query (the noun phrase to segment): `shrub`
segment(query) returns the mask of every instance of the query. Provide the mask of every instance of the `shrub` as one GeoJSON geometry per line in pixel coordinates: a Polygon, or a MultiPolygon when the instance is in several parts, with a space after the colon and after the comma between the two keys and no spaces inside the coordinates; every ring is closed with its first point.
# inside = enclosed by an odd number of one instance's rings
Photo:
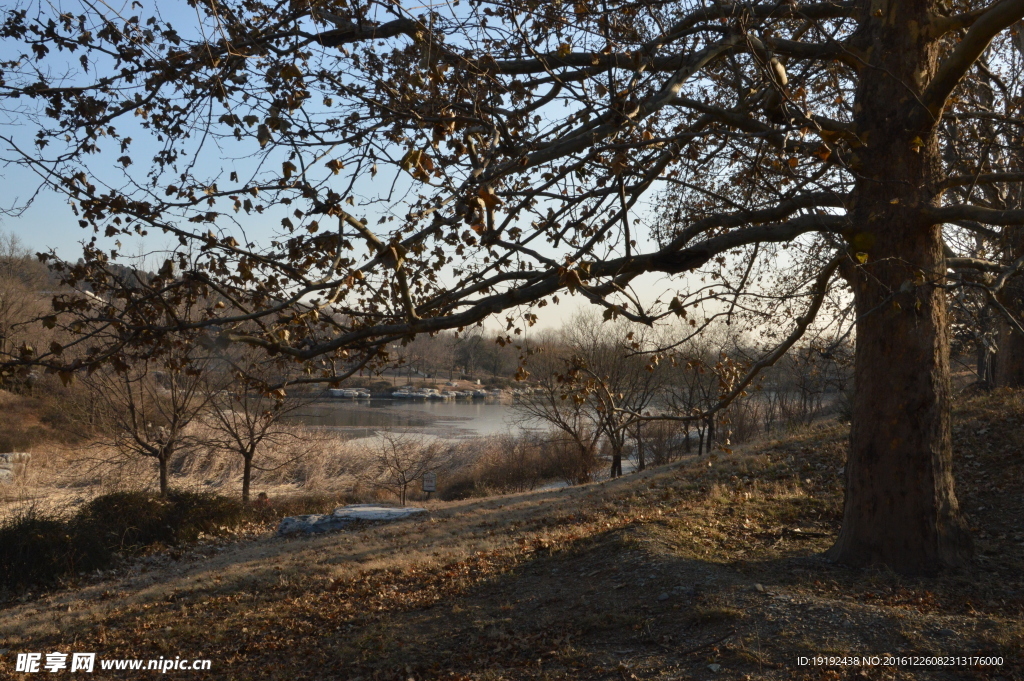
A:
{"type": "Polygon", "coordinates": [[[20,589],[36,585],[49,586],[55,585],[68,576],[106,566],[112,558],[111,553],[88,527],[75,527],[63,520],[43,515],[34,510],[29,510],[0,526],[0,588],[7,590],[20,589]]]}
{"type": "Polygon", "coordinates": [[[678,422],[666,421],[653,421],[643,426],[642,434],[648,465],[658,466],[673,462],[679,458],[686,443],[686,438],[689,434],[678,422]]]}
{"type": "Polygon", "coordinates": [[[542,451],[539,438],[526,433],[514,435],[508,433],[497,436],[492,442],[489,450],[478,462],[478,476],[484,487],[494,492],[503,493],[522,492],[534,489],[545,476],[548,462],[542,451]]]}
{"type": "Polygon", "coordinates": [[[247,512],[250,516],[259,521],[268,522],[291,516],[329,513],[339,506],[358,502],[358,499],[350,495],[324,494],[304,494],[279,497],[267,501],[265,505],[254,504],[247,512]]]}
{"type": "Polygon", "coordinates": [[[170,545],[195,541],[201,533],[216,533],[221,527],[238,525],[242,520],[243,510],[240,502],[217,495],[173,491],[164,499],[150,492],[119,492],[98,497],[84,506],[73,522],[78,526],[92,528],[105,545],[118,552],[131,553],[152,545],[170,545]]]}
{"type": "Polygon", "coordinates": [[[0,452],[21,452],[28,451],[37,445],[49,439],[49,435],[45,429],[39,426],[32,426],[28,428],[6,425],[0,433],[0,452]]]}
{"type": "Polygon", "coordinates": [[[446,484],[442,486],[438,493],[438,498],[444,501],[451,501],[462,500],[480,496],[485,496],[487,492],[486,488],[482,487],[471,475],[464,475],[452,479],[446,484]]]}
{"type": "Polygon", "coordinates": [[[243,523],[245,519],[244,507],[239,500],[209,493],[172,492],[167,496],[170,503],[166,524],[174,530],[172,543],[186,543],[196,541],[201,534],[217,534],[225,528],[235,527],[243,523]]]}
{"type": "Polygon", "coordinates": [[[543,440],[542,447],[546,461],[547,476],[556,477],[572,485],[587,483],[593,479],[593,474],[601,465],[596,449],[593,445],[584,448],[571,438],[552,432],[543,440]]]}
{"type": "Polygon", "coordinates": [[[240,525],[247,517],[239,501],[215,495],[175,491],[163,499],[152,492],[119,492],[98,497],[85,505],[70,519],[45,516],[31,509],[0,526],[0,590],[14,590],[37,586],[52,586],[80,573],[108,567],[116,555],[133,555],[148,547],[173,545],[196,541],[202,533],[215,534],[224,528],[240,525]]]}

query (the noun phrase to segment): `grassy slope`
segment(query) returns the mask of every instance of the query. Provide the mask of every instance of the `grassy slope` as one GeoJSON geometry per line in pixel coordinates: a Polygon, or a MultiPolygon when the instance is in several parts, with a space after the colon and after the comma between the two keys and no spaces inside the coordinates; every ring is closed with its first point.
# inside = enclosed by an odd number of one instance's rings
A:
{"type": "Polygon", "coordinates": [[[430,518],[309,539],[260,538],[239,543],[201,546],[185,555],[156,557],[88,586],[7,608],[0,620],[0,677],[13,676],[13,652],[96,651],[103,657],[184,657],[213,659],[211,673],[177,672],[181,677],[225,679],[707,679],[931,679],[1023,679],[1024,532],[1024,415],[1020,396],[1004,395],[970,400],[957,411],[956,460],[960,497],[974,525],[979,560],[971,571],[932,579],[906,579],[878,570],[854,571],[831,566],[816,556],[831,544],[839,522],[844,431],[839,427],[807,433],[715,460],[691,462],[599,485],[432,506],[430,518]],[[1006,664],[998,668],[817,668],[796,666],[800,655],[1003,655],[1006,664]]]}

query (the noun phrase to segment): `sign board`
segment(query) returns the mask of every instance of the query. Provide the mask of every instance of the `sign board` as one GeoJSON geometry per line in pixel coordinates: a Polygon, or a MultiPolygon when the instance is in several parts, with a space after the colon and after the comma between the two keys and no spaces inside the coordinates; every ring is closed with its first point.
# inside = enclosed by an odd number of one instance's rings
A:
{"type": "Polygon", "coordinates": [[[437,475],[431,471],[423,474],[422,489],[425,492],[436,492],[437,475]]]}

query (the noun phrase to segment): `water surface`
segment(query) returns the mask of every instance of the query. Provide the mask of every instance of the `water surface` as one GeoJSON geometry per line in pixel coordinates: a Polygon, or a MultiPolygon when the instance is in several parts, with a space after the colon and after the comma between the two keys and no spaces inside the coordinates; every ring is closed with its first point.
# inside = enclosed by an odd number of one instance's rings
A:
{"type": "Polygon", "coordinates": [[[378,398],[356,400],[342,398],[320,400],[309,404],[293,414],[292,418],[308,425],[328,428],[340,431],[352,437],[367,437],[380,430],[388,429],[422,433],[448,439],[487,436],[512,430],[535,429],[537,424],[530,422],[524,424],[509,404],[494,400],[456,401],[410,400],[378,398]]]}

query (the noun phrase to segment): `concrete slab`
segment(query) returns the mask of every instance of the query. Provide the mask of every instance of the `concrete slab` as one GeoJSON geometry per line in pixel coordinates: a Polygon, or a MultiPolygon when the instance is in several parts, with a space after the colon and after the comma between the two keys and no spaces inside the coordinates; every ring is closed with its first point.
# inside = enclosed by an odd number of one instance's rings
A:
{"type": "Polygon", "coordinates": [[[337,508],[332,514],[314,514],[282,518],[277,531],[277,536],[285,536],[297,534],[316,534],[341,530],[353,523],[367,521],[391,522],[426,512],[426,509],[418,507],[393,507],[370,504],[355,504],[337,508]]]}

